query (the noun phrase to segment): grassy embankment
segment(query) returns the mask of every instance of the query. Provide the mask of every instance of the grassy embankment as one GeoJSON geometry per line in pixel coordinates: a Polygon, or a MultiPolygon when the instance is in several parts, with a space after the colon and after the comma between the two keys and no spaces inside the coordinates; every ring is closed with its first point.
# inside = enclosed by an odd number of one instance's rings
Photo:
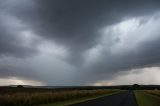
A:
{"type": "Polygon", "coordinates": [[[18,92],[19,91],[13,92],[8,91],[10,92],[1,93],[0,98],[0,105],[3,106],[31,106],[43,104],[55,103],[54,106],[65,104],[65,105],[68,104],[80,102],[85,100],[92,99],[98,96],[103,96],[107,94],[111,94],[112,93],[117,92],[117,90],[79,90],[55,91],[54,90],[52,91],[33,91],[31,89],[31,92],[21,92],[21,90],[18,92]]]}
{"type": "Polygon", "coordinates": [[[143,91],[135,91],[135,94],[137,102],[139,106],[160,106],[160,91],[158,90],[147,90],[143,91]]]}

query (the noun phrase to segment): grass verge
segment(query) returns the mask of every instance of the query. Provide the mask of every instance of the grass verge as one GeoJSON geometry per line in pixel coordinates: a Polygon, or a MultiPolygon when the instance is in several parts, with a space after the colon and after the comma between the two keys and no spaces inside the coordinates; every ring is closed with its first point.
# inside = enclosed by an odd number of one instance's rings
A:
{"type": "Polygon", "coordinates": [[[63,102],[52,103],[40,105],[37,106],[64,106],[78,103],[85,102],[91,100],[97,99],[102,97],[112,95],[120,92],[122,91],[118,91],[116,92],[107,94],[103,94],[99,95],[89,96],[77,99],[73,99],[62,101],[63,102]]]}
{"type": "Polygon", "coordinates": [[[146,91],[134,91],[138,105],[141,106],[160,106],[160,98],[154,96],[145,92],[146,91]]]}

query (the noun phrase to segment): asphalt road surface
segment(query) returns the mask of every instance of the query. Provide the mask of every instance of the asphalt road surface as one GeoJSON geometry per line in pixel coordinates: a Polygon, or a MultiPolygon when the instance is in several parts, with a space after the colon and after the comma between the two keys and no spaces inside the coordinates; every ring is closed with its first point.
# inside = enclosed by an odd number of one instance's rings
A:
{"type": "Polygon", "coordinates": [[[132,91],[126,91],[124,92],[120,92],[122,93],[115,94],[108,96],[107,96],[100,98],[84,102],[72,105],[69,106],[138,106],[136,102],[135,97],[132,91]]]}

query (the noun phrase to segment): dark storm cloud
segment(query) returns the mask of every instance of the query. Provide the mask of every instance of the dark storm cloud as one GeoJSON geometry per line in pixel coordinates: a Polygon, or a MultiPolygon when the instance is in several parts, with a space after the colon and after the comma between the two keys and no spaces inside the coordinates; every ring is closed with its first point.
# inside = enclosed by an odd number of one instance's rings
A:
{"type": "Polygon", "coordinates": [[[47,1],[41,0],[35,0],[33,4],[35,5],[31,9],[29,8],[24,7],[24,8],[20,6],[19,9],[17,6],[15,7],[11,10],[12,14],[17,16],[20,19],[27,23],[31,24],[31,27],[40,35],[44,37],[51,38],[57,43],[66,45],[70,50],[72,55],[69,59],[72,63],[83,63],[83,59],[77,59],[77,57],[81,57],[81,53],[97,44],[99,39],[101,35],[99,34],[98,30],[108,25],[111,25],[121,21],[122,20],[126,17],[133,17],[147,15],[152,14],[158,10],[159,10],[159,8],[160,2],[156,0],[140,0],[142,1],[136,0],[135,1],[129,0],[123,0],[119,1],[109,0],[99,0],[101,1],[93,0],[83,0],[79,1],[71,0],[66,0],[68,1],[62,0],[47,1]]]}
{"type": "Polygon", "coordinates": [[[149,1],[144,0],[140,1],[124,0],[119,1],[109,0],[102,0],[98,1],[94,0],[83,0],[79,1],[71,0],[64,1],[66,0],[56,0],[52,1],[50,0],[46,2],[47,1],[41,0],[34,1],[35,4],[33,9],[24,8],[20,6],[20,8],[16,7],[15,6],[13,10],[11,10],[12,13],[25,22],[30,23],[32,28],[34,29],[42,36],[53,38],[56,42],[60,42],[61,43],[66,44],[71,48],[76,51],[77,50],[81,51],[81,50],[89,48],[97,43],[97,40],[100,36],[98,32],[98,30],[108,25],[110,25],[116,23],[120,21],[125,17],[129,17],[143,15],[147,15],[154,12],[159,9],[159,6],[160,2],[159,2],[155,0],[149,1]]]}
{"type": "Polygon", "coordinates": [[[0,1],[0,36],[0,56],[14,56],[19,58],[32,56],[32,55],[36,53],[37,54],[36,46],[38,41],[38,37],[37,39],[34,34],[34,36],[31,35],[32,30],[27,27],[27,24],[24,23],[15,16],[16,14],[15,15],[11,15],[10,12],[7,11],[12,10],[12,4],[17,3],[16,0],[14,1],[7,0],[5,1],[0,1]],[[30,38],[32,37],[33,39],[30,38]]]}
{"type": "Polygon", "coordinates": [[[27,57],[32,55],[32,54],[36,52],[36,50],[31,47],[29,47],[25,45],[22,44],[25,42],[21,42],[21,39],[15,37],[14,35],[4,31],[3,29],[0,29],[0,34],[1,32],[0,39],[0,56],[8,55],[9,56],[22,57],[26,57],[27,55],[27,57]]]}
{"type": "MultiPolygon", "coordinates": [[[[0,14],[1,15],[0,18],[0,24],[1,22],[0,27],[0,56],[6,56],[4,55],[19,57],[24,57],[28,56],[27,57],[32,55],[32,54],[36,52],[36,49],[32,47],[36,47],[35,46],[31,46],[31,45],[26,43],[27,39],[26,40],[24,36],[21,32],[24,30],[20,28],[15,28],[17,27],[16,24],[11,22],[13,20],[9,20],[7,16],[6,18],[4,15],[3,20],[1,16],[5,14],[0,14]]],[[[36,41],[37,40],[34,40],[30,42],[36,41]]]]}
{"type": "Polygon", "coordinates": [[[116,55],[109,54],[106,56],[105,51],[102,57],[104,58],[98,64],[96,63],[93,65],[92,70],[99,70],[97,73],[109,71],[113,72],[116,71],[130,70],[133,69],[146,67],[155,66],[159,63],[160,63],[160,54],[159,56],[160,50],[160,41],[159,39],[152,42],[146,42],[138,47],[140,48],[133,50],[135,51],[127,52],[122,54],[116,55]]]}
{"type": "MultiPolygon", "coordinates": [[[[151,13],[152,13],[157,10],[159,6],[159,2],[155,1],[135,1],[125,0],[119,1],[107,0],[109,1],[102,0],[98,1],[94,0],[84,0],[80,1],[70,0],[67,1],[63,0],[46,1],[40,0],[37,1],[35,0],[33,4],[28,5],[28,9],[26,6],[22,6],[25,4],[19,4],[24,2],[22,1],[18,1],[14,3],[16,4],[10,7],[6,7],[8,10],[5,11],[9,12],[15,16],[19,19],[27,23],[31,24],[31,27],[37,31],[40,35],[50,37],[57,41],[58,42],[66,44],[74,50],[80,50],[87,49],[96,44],[98,39],[100,35],[97,31],[107,25],[113,24],[120,21],[123,18],[129,16],[145,15],[151,13]],[[19,2],[21,3],[16,3],[19,2]]],[[[8,3],[3,3],[6,4],[8,3]]]]}
{"type": "MultiPolygon", "coordinates": [[[[43,38],[43,40],[49,40],[54,42],[58,45],[63,45],[68,50],[69,54],[65,61],[73,66],[77,70],[77,75],[79,75],[79,84],[84,83],[88,78],[87,82],[94,81],[105,78],[106,76],[119,71],[128,70],[136,68],[142,68],[148,66],[153,66],[160,61],[159,55],[160,51],[160,43],[159,37],[155,37],[150,41],[146,41],[142,43],[135,49],[122,53],[112,54],[110,50],[112,50],[112,46],[118,42],[121,42],[121,37],[120,39],[118,34],[116,40],[109,38],[105,41],[108,44],[105,50],[99,51],[101,52],[101,56],[98,61],[96,60],[92,63],[85,67],[86,57],[84,55],[87,51],[99,45],[102,35],[100,32],[103,28],[118,24],[120,22],[127,20],[131,18],[142,17],[149,17],[153,15],[158,11],[160,11],[160,0],[46,0],[27,0],[29,1],[21,0],[14,0],[14,2],[10,0],[6,0],[0,4],[0,18],[4,14],[9,14],[8,18],[9,17],[13,17],[21,22],[25,26],[27,26],[28,30],[33,31],[35,35],[43,38]],[[84,80],[80,77],[84,76],[84,80]],[[87,77],[91,74],[90,78],[87,77]]],[[[19,34],[19,31],[10,31],[12,27],[7,27],[3,25],[0,25],[0,55],[7,55],[16,56],[18,57],[23,56],[30,57],[30,55],[38,53],[37,47],[32,44],[23,44],[22,39],[15,34],[19,34]]],[[[141,21],[141,25],[147,22],[147,19],[146,21],[141,21]]],[[[32,42],[37,42],[37,40],[32,40],[32,42]]],[[[24,30],[27,28],[21,28],[24,30]]],[[[37,45],[41,43],[40,41],[37,45]]],[[[76,82],[73,81],[72,84],[76,82]]]]}

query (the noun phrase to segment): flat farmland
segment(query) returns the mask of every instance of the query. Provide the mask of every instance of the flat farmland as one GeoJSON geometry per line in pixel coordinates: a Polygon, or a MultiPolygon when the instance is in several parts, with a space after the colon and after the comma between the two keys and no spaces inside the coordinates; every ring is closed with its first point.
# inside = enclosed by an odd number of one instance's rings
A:
{"type": "Polygon", "coordinates": [[[29,88],[23,87],[25,88],[9,87],[0,87],[0,106],[160,106],[160,90],[156,89],[152,90],[135,90],[133,89],[127,90],[128,88],[124,90],[124,86],[122,86],[122,89],[104,89],[104,87],[99,88],[93,87],[82,87],[62,88],[29,88]]]}
{"type": "Polygon", "coordinates": [[[86,99],[95,97],[100,96],[101,96],[114,93],[118,91],[119,90],[114,90],[96,89],[91,90],[71,89],[65,89],[61,90],[49,89],[29,88],[3,88],[5,89],[0,89],[0,94],[1,92],[0,99],[0,106],[34,106],[44,104],[54,103],[66,101],[70,101],[70,103],[75,100],[84,98],[86,99]]]}

